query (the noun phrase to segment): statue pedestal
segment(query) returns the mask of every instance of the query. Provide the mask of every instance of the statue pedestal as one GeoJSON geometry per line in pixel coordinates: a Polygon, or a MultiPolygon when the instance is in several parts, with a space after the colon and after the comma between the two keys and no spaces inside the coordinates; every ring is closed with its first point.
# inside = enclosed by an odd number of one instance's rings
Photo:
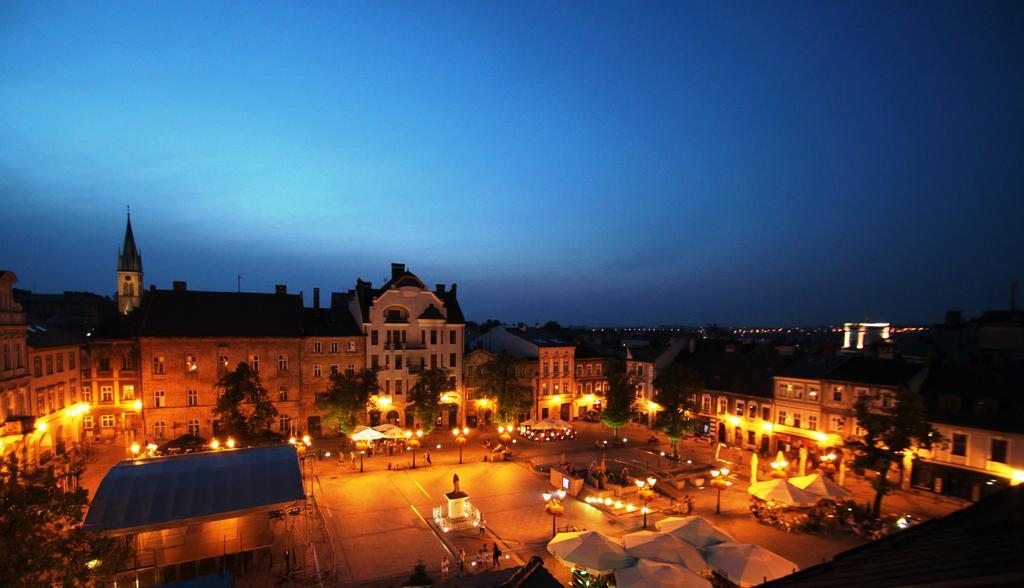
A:
{"type": "Polygon", "coordinates": [[[468,496],[466,493],[459,491],[455,491],[444,494],[447,504],[447,516],[450,520],[455,521],[465,518],[469,515],[468,508],[469,507],[468,496]]]}

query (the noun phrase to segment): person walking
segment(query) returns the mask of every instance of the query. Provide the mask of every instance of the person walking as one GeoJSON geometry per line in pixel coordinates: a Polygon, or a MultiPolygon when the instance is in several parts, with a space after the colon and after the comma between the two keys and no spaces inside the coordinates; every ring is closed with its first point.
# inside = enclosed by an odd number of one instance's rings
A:
{"type": "Polygon", "coordinates": [[[483,515],[481,513],[481,517],[479,525],[479,535],[481,538],[485,536],[485,524],[486,526],[485,520],[483,515]]]}
{"type": "Polygon", "coordinates": [[[450,562],[446,553],[442,558],[441,563],[441,576],[442,582],[448,578],[450,562]]]}
{"type": "Polygon", "coordinates": [[[428,449],[425,452],[425,459],[428,466],[432,465],[431,455],[428,449]]]}
{"type": "Polygon", "coordinates": [[[459,575],[462,575],[465,571],[466,553],[464,549],[460,547],[459,552],[457,558],[458,569],[459,575]]]}
{"type": "Polygon", "coordinates": [[[495,568],[500,568],[500,557],[502,553],[498,546],[496,542],[493,545],[492,554],[492,558],[493,564],[495,568]]]}
{"type": "Polygon", "coordinates": [[[485,541],[477,554],[477,559],[479,562],[481,570],[489,568],[488,562],[489,560],[489,550],[485,541]]]}

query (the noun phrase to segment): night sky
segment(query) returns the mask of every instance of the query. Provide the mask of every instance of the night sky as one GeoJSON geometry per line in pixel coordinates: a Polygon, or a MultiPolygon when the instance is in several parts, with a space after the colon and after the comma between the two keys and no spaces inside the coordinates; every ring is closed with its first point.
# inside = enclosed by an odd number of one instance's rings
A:
{"type": "Polygon", "coordinates": [[[16,272],[24,289],[114,291],[115,265],[128,203],[150,283],[166,288],[178,278],[194,289],[234,290],[238,273],[244,290],[269,291],[279,282],[294,290],[348,290],[358,276],[381,283],[392,260],[405,262],[429,284],[457,282],[467,318],[602,325],[653,324],[810,325],[865,319],[936,323],[948,307],[972,314],[1009,305],[1009,282],[1024,273],[1024,2],[694,2],[222,3],[4,2],[0,5],[0,267],[16,272]]]}

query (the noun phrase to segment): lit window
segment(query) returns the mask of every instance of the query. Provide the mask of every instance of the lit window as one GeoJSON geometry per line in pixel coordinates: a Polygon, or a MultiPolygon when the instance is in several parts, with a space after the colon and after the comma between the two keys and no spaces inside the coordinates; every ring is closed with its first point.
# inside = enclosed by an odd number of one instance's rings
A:
{"type": "Polygon", "coordinates": [[[100,416],[100,426],[103,428],[113,428],[116,423],[114,415],[106,414],[100,416]]]}
{"type": "Polygon", "coordinates": [[[87,415],[83,417],[83,428],[88,430],[93,429],[94,425],[94,421],[92,416],[87,415]]]}
{"type": "Polygon", "coordinates": [[[134,400],[134,385],[130,384],[122,384],[122,400],[134,400]]]}
{"type": "Polygon", "coordinates": [[[101,386],[101,391],[100,402],[113,402],[113,386],[101,386]]]}
{"type": "Polygon", "coordinates": [[[187,372],[196,372],[198,369],[198,364],[197,357],[192,354],[186,354],[185,366],[187,372]]]}
{"type": "Polygon", "coordinates": [[[190,388],[187,392],[187,406],[198,406],[198,391],[190,388]]]}
{"type": "Polygon", "coordinates": [[[781,425],[787,425],[787,411],[779,410],[777,417],[777,423],[781,425]]]}
{"type": "Polygon", "coordinates": [[[154,406],[159,408],[165,406],[166,399],[165,390],[156,390],[154,396],[154,406]]]}
{"type": "Polygon", "coordinates": [[[347,343],[347,351],[350,352],[355,352],[357,351],[357,347],[355,342],[351,341],[347,343]]]}
{"type": "Polygon", "coordinates": [[[152,371],[154,375],[161,375],[165,373],[164,357],[154,357],[153,360],[152,371]]]}

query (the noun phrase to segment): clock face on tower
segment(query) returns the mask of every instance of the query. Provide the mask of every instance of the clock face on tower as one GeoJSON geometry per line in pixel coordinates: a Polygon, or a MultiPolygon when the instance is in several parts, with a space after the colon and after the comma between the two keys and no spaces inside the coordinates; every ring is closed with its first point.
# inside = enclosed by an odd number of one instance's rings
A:
{"type": "Polygon", "coordinates": [[[126,282],[130,282],[132,278],[128,275],[127,274],[124,278],[126,282]]]}

